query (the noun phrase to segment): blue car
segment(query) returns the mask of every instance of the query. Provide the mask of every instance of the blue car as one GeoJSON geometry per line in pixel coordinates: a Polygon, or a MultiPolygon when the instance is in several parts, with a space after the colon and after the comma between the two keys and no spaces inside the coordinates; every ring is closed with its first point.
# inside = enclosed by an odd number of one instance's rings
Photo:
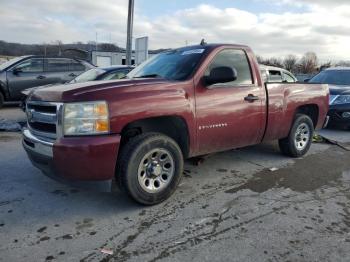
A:
{"type": "Polygon", "coordinates": [[[349,129],[350,127],[350,67],[341,67],[337,68],[330,68],[321,72],[312,78],[307,82],[312,83],[317,83],[328,84],[330,89],[330,109],[328,114],[329,118],[328,126],[335,127],[339,127],[349,129]]]}

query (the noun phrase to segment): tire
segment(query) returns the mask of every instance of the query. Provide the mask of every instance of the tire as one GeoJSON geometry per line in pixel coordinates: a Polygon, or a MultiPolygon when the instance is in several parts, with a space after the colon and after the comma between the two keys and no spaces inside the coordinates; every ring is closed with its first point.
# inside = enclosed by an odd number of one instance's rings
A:
{"type": "Polygon", "coordinates": [[[183,157],[182,152],[177,143],[172,139],[164,135],[156,133],[146,133],[137,136],[129,141],[122,149],[117,164],[117,177],[123,190],[127,192],[129,196],[139,203],[145,205],[154,205],[162,202],[170,197],[175,191],[181,179],[183,171],[183,157]]]}
{"type": "Polygon", "coordinates": [[[287,138],[279,140],[279,146],[282,153],[286,155],[291,157],[296,158],[303,156],[308,152],[311,146],[314,132],[314,127],[313,122],[309,116],[302,114],[297,114],[295,118],[291,129],[287,138]]]}
{"type": "Polygon", "coordinates": [[[0,108],[2,108],[4,104],[4,102],[5,100],[3,95],[0,91],[0,108]]]}

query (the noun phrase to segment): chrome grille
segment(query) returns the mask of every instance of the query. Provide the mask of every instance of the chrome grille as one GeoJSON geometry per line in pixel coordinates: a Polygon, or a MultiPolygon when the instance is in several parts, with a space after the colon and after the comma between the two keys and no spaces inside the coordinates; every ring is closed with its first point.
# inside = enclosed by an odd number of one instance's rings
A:
{"type": "Polygon", "coordinates": [[[50,141],[57,139],[60,135],[60,128],[61,118],[62,104],[58,103],[33,101],[28,101],[26,109],[28,127],[32,133],[40,137],[50,141]]]}

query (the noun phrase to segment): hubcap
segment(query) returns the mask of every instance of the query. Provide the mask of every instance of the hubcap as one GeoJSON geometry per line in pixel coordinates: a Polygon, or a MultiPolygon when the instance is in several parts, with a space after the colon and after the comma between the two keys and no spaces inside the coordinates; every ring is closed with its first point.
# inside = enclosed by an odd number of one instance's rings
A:
{"type": "Polygon", "coordinates": [[[167,149],[158,148],[150,151],[144,156],[139,165],[138,172],[138,181],[143,190],[149,193],[157,193],[161,191],[167,187],[170,183],[174,174],[175,170],[175,166],[173,157],[167,149]]]}
{"type": "Polygon", "coordinates": [[[294,141],[295,145],[298,150],[304,150],[307,146],[311,138],[311,136],[310,138],[311,133],[310,129],[308,125],[304,123],[303,123],[299,125],[296,132],[294,141]]]}

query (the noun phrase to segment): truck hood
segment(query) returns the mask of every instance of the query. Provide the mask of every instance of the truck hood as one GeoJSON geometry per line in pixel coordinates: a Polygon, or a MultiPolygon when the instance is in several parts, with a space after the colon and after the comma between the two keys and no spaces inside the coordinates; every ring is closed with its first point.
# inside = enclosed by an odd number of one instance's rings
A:
{"type": "MultiPolygon", "coordinates": [[[[163,85],[169,82],[168,80],[158,78],[156,79],[126,79],[111,81],[96,81],[83,83],[65,84],[60,85],[46,86],[42,88],[35,89],[30,95],[29,100],[34,101],[64,102],[68,102],[79,101],[82,97],[89,100],[91,99],[86,98],[91,96],[93,101],[94,94],[98,91],[104,91],[103,93],[107,95],[117,88],[129,88],[141,86],[152,85],[152,86],[159,85],[163,85]]],[[[105,100],[109,100],[107,96],[105,100]]]]}
{"type": "Polygon", "coordinates": [[[330,85],[329,87],[330,91],[330,95],[350,95],[350,86],[342,86],[330,85]]]}

